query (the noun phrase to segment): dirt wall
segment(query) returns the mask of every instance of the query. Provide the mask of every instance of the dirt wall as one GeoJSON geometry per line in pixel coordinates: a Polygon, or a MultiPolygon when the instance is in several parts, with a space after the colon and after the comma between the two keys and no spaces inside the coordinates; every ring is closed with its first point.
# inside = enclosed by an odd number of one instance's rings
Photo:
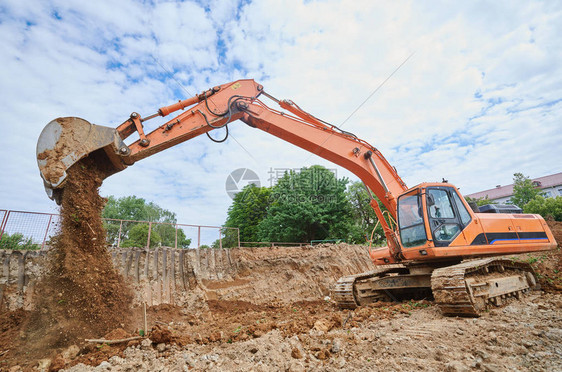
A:
{"type": "MultiPolygon", "coordinates": [[[[134,289],[135,303],[146,302],[149,306],[167,303],[182,306],[193,300],[195,295],[209,299],[251,299],[255,303],[266,303],[271,301],[308,300],[321,298],[329,294],[330,287],[340,276],[368,270],[372,267],[365,247],[341,244],[288,248],[271,247],[263,248],[211,249],[189,250],[162,248],[156,250],[136,249],[110,249],[113,264],[134,289]]],[[[14,310],[20,308],[31,309],[33,289],[35,284],[43,274],[46,252],[0,250],[0,264],[2,268],[0,279],[0,309],[14,310]]]]}

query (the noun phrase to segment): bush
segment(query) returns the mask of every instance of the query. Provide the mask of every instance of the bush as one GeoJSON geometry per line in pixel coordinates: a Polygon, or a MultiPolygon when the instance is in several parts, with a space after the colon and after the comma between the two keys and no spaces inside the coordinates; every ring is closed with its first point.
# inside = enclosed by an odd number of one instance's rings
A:
{"type": "Polygon", "coordinates": [[[536,196],[523,207],[523,211],[526,213],[539,214],[545,218],[550,217],[557,221],[562,221],[562,196],[558,196],[554,198],[545,198],[541,196],[536,196]]]}
{"type": "Polygon", "coordinates": [[[34,244],[31,237],[26,238],[20,233],[15,233],[11,235],[4,233],[0,241],[0,249],[21,250],[39,250],[41,246],[38,244],[34,244]]]}

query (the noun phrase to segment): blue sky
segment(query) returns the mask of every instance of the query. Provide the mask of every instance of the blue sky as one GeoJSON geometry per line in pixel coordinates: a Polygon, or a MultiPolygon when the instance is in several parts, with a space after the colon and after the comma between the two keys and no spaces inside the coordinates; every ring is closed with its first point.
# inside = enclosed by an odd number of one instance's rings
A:
{"type": "MultiPolygon", "coordinates": [[[[157,1],[3,1],[0,5],[0,88],[2,100],[0,183],[0,209],[52,212],[57,209],[44,193],[35,158],[36,139],[45,124],[59,116],[79,116],[99,125],[118,126],[133,110],[147,116],[159,108],[217,85],[241,78],[256,78],[274,97],[291,99],[318,117],[339,125],[413,52],[413,56],[342,126],[380,149],[408,185],[446,178],[467,194],[510,182],[515,171],[536,177],[562,171],[562,8],[559,2],[499,1],[464,2],[374,1],[157,1]]],[[[239,168],[252,168],[266,185],[270,168],[296,168],[318,164],[337,169],[338,175],[357,179],[350,173],[289,144],[238,122],[231,125],[231,137],[223,144],[212,143],[204,135],[149,158],[106,180],[100,192],[104,195],[137,195],[177,213],[180,223],[222,225],[231,201],[224,188],[229,172],[239,168]]],[[[148,122],[149,131],[163,121],[148,122]]]]}

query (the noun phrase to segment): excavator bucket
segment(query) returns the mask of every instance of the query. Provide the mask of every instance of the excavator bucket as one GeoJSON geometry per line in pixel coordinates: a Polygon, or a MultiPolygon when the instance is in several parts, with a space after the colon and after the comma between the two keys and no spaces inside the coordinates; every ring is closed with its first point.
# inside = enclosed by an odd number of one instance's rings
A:
{"type": "Polygon", "coordinates": [[[116,129],[92,124],[83,119],[75,117],[65,117],[52,120],[42,131],[38,141],[36,150],[39,169],[44,182],[45,189],[48,196],[59,204],[67,174],[69,168],[81,159],[98,150],[103,150],[104,154],[110,161],[114,168],[113,172],[108,172],[108,176],[121,170],[126,167],[120,159],[120,155],[126,155],[129,150],[120,137],[116,129]]]}

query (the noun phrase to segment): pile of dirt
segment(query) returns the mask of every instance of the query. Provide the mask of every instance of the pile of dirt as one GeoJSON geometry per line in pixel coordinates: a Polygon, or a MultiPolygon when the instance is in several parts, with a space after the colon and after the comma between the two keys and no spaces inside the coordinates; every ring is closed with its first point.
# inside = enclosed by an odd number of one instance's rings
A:
{"type": "Polygon", "coordinates": [[[546,292],[562,292],[562,222],[551,220],[546,221],[556,240],[558,245],[555,249],[548,251],[542,251],[518,255],[512,257],[514,260],[526,262],[532,265],[536,273],[541,289],[546,292]]]}
{"type": "Polygon", "coordinates": [[[98,192],[106,173],[102,163],[94,155],[84,159],[69,169],[60,210],[61,220],[59,233],[51,242],[46,272],[41,281],[35,287],[34,308],[23,325],[23,337],[19,339],[20,351],[25,350],[25,354],[16,351],[10,352],[10,356],[18,359],[23,356],[20,365],[25,365],[33,360],[50,356],[66,347],[83,342],[85,338],[97,338],[116,328],[127,328],[130,322],[128,309],[131,307],[132,293],[114,267],[106,247],[106,237],[101,218],[101,212],[105,202],[98,192]]]}
{"type": "Polygon", "coordinates": [[[548,224],[559,246],[553,250],[539,254],[534,254],[530,259],[538,275],[541,288],[546,291],[555,292],[562,292],[562,222],[558,221],[547,221],[548,224]]]}

